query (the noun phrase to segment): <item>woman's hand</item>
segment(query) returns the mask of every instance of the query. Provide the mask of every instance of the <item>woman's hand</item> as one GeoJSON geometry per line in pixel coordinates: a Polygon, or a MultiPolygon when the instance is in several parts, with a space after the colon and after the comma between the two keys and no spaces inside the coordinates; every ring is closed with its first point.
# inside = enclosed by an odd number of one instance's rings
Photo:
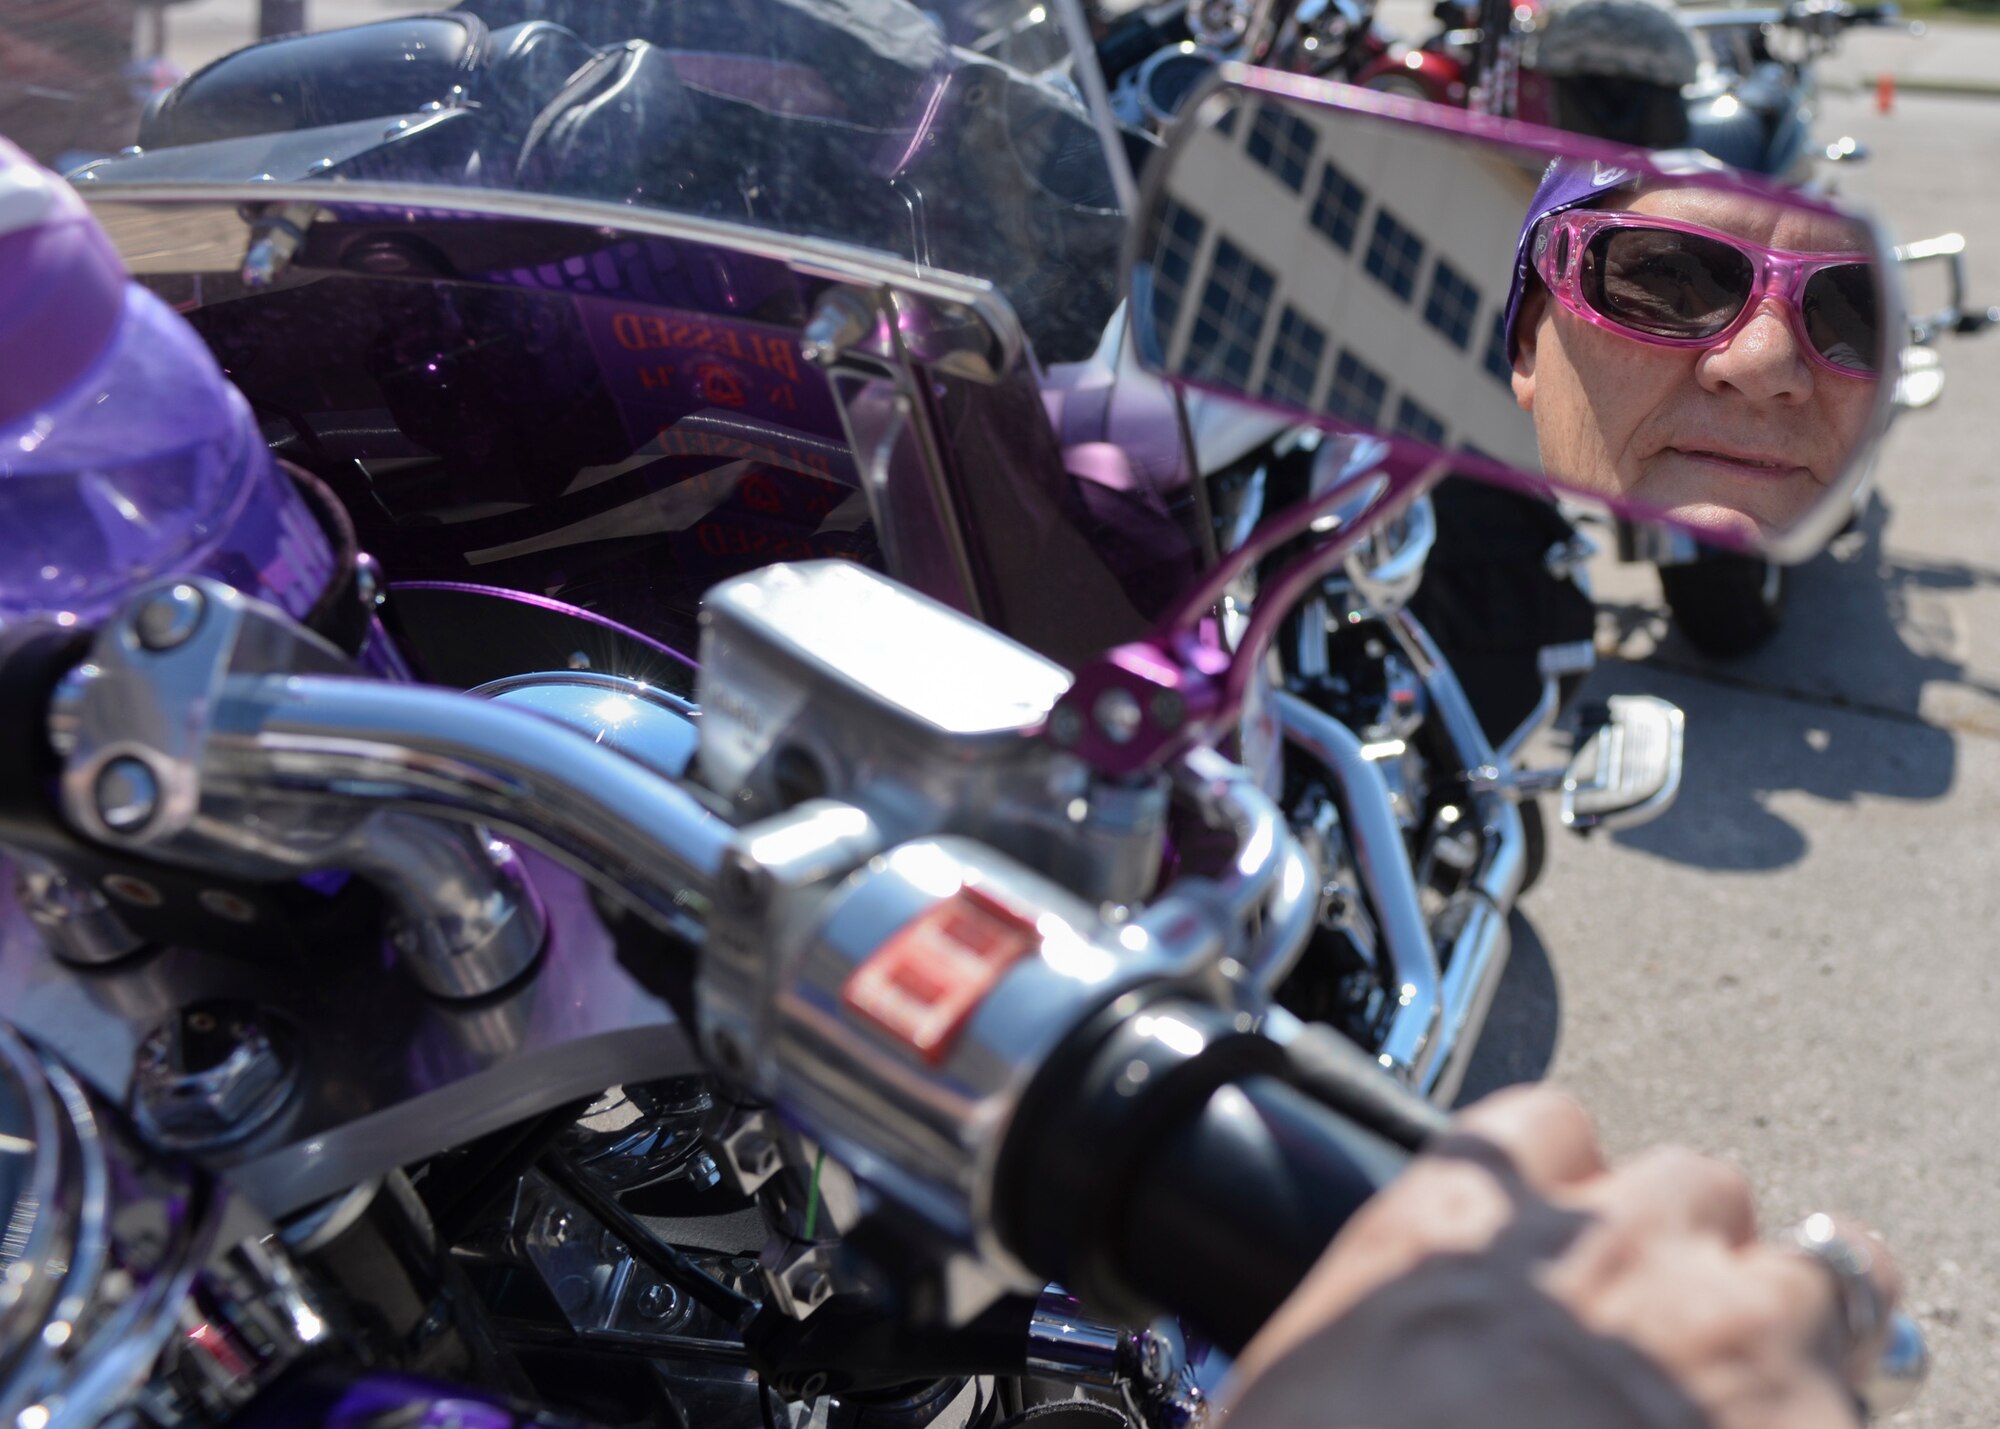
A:
{"type": "MultiPolygon", "coordinates": [[[[1759,1242],[1749,1186],[1738,1172],[1690,1152],[1663,1148],[1608,1168],[1588,1117],[1571,1098],[1545,1088],[1504,1092],[1466,1111],[1455,1134],[1358,1213],[1239,1361],[1234,1429],[1284,1424],[1401,1429],[1436,1426],[1712,1426],[1716,1429],[1818,1429],[1857,1422],[1850,1377],[1870,1361],[1880,1345],[1848,1343],[1838,1311],[1838,1283],[1826,1266],[1800,1252],[1759,1242]]],[[[1899,1280],[1885,1251],[1859,1231],[1847,1238],[1867,1246],[1881,1305],[1893,1304],[1899,1280]]]]}

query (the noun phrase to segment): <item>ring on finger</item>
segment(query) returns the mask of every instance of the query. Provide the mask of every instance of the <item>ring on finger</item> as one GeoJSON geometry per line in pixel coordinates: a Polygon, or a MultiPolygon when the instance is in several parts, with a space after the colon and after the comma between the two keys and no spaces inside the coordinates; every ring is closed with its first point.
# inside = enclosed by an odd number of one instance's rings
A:
{"type": "Polygon", "coordinates": [[[1782,1234],[1781,1243],[1816,1260],[1831,1273],[1836,1285],[1837,1324],[1844,1342],[1844,1359],[1850,1359],[1857,1350],[1874,1342],[1888,1324],[1892,1306],[1873,1274],[1875,1258],[1867,1244],[1842,1233],[1833,1217],[1816,1212],[1782,1234]]]}

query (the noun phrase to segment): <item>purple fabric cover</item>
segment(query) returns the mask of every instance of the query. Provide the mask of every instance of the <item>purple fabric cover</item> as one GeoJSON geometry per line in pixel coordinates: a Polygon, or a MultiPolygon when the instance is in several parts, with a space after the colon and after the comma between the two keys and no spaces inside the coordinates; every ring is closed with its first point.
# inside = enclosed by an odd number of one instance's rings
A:
{"type": "Polygon", "coordinates": [[[1524,218],[1518,241],[1505,318],[1508,358],[1514,358],[1516,347],[1516,324],[1521,305],[1533,281],[1531,246],[1535,230],[1543,219],[1566,210],[1590,204],[1607,193],[1631,185],[1639,175],[1633,170],[1592,159],[1557,159],[1548,167],[1524,218]]]}
{"type": "Polygon", "coordinates": [[[96,362],[121,319],[126,275],[115,249],[70,186],[33,163],[21,150],[0,137],[0,431],[10,428],[64,391],[96,362]]]}
{"type": "Polygon", "coordinates": [[[42,614],[89,622],[111,611],[139,585],[163,577],[202,572],[303,617],[327,588],[335,568],[331,544],[289,478],[278,470],[246,401],[224,376],[196,332],[160,300],[125,277],[112,246],[72,190],[9,145],[0,144],[0,262],[0,529],[7,533],[7,559],[0,563],[0,621],[42,614]]]}

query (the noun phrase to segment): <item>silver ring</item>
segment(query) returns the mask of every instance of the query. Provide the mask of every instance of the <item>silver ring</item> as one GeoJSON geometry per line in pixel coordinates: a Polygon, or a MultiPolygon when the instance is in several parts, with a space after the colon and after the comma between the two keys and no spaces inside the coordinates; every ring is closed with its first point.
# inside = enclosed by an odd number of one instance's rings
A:
{"type": "Polygon", "coordinates": [[[1872,1275],[1874,1256],[1867,1244],[1840,1234],[1832,1216],[1815,1212],[1784,1233],[1782,1243],[1813,1258],[1830,1271],[1837,1286],[1838,1323],[1845,1341],[1845,1359],[1851,1359],[1856,1350],[1875,1341],[1888,1325],[1893,1307],[1872,1275]]]}

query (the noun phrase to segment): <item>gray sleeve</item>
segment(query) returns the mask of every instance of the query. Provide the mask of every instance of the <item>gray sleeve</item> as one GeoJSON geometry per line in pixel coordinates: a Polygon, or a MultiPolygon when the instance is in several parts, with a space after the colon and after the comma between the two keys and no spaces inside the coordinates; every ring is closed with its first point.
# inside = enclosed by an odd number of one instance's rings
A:
{"type": "Polygon", "coordinates": [[[1300,1345],[1247,1387],[1228,1415],[1228,1429],[1639,1429],[1706,1429],[1707,1419],[1652,1361],[1630,1344],[1590,1332],[1503,1257],[1453,1254],[1434,1258],[1377,1292],[1300,1345]]]}

